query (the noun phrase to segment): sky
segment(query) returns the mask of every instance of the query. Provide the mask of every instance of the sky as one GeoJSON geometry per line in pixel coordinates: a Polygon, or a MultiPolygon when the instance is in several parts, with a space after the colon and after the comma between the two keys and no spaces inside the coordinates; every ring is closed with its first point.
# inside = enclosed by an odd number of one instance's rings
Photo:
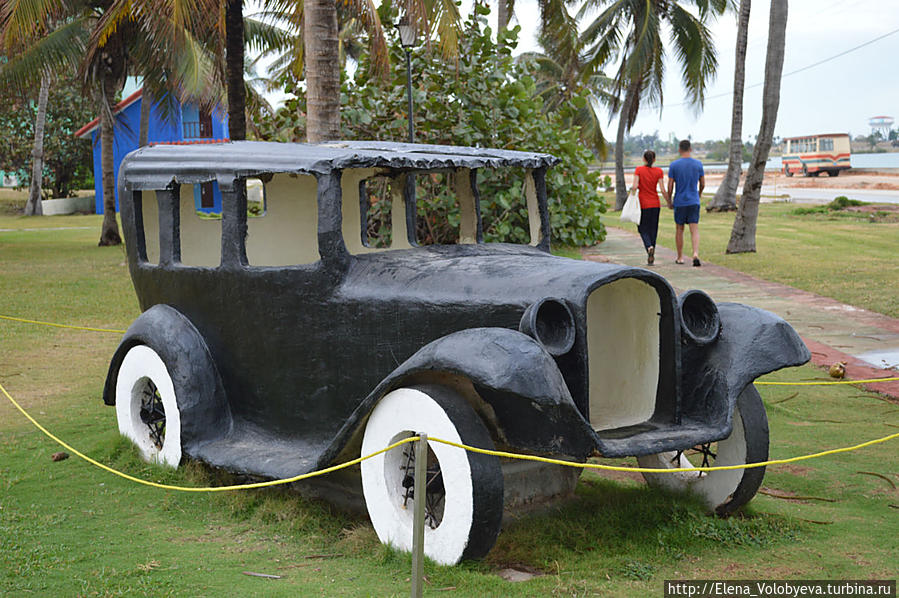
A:
{"type": "MultiPolygon", "coordinates": [[[[899,119],[899,66],[895,63],[899,52],[899,31],[875,43],[811,69],[782,79],[781,96],[775,135],[790,136],[841,131],[854,135],[871,133],[867,121],[873,115],[888,115],[899,119]]],[[[785,74],[836,54],[899,28],[899,0],[790,0],[784,68],[785,74]]],[[[682,104],[685,99],[678,64],[672,59],[667,61],[664,90],[665,105],[662,110],[646,107],[640,113],[631,133],[650,134],[657,130],[661,138],[690,136],[695,140],[722,139],[730,135],[731,111],[736,35],[736,14],[730,13],[714,23],[712,29],[718,52],[718,76],[708,87],[706,104],[700,113],[682,104]]],[[[757,135],[761,119],[762,86],[747,88],[763,82],[770,0],[753,0],[748,35],[744,105],[743,139],[757,135]]],[[[536,19],[521,18],[520,51],[536,50],[536,19]]],[[[517,15],[535,15],[538,10],[536,0],[517,0],[517,15]]],[[[617,124],[614,118],[604,129],[605,137],[613,139],[617,124]]]]}
{"type": "MultiPolygon", "coordinates": [[[[781,98],[775,134],[780,137],[824,133],[869,134],[868,118],[877,115],[888,115],[899,119],[899,67],[895,64],[899,51],[899,31],[888,37],[820,65],[782,79],[781,98]]],[[[789,0],[789,8],[784,75],[845,51],[899,28],[899,0],[789,0]]],[[[698,141],[729,138],[736,36],[736,14],[729,13],[711,25],[718,52],[718,71],[715,79],[709,83],[705,107],[698,111],[684,104],[685,97],[676,60],[667,60],[664,89],[665,105],[661,108],[643,107],[631,134],[651,134],[657,131],[660,137],[689,137],[698,141]]],[[[753,0],[749,27],[744,100],[743,139],[751,139],[757,134],[760,122],[770,0],[753,0]]],[[[538,7],[537,0],[516,0],[514,23],[522,27],[517,52],[540,50],[536,40],[538,7]]],[[[606,138],[614,138],[617,121],[606,117],[603,127],[606,138]]],[[[470,15],[472,0],[462,0],[462,15],[470,15]]],[[[270,100],[277,102],[286,96],[273,93],[270,100]]],[[[495,16],[491,15],[491,23],[495,25],[495,16]]]]}

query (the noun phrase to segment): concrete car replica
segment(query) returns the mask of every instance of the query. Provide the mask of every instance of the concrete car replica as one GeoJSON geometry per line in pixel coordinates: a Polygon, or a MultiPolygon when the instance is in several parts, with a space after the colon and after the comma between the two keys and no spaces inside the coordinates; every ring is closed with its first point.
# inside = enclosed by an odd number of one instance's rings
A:
{"type": "MultiPolygon", "coordinates": [[[[111,361],[103,401],[116,407],[119,430],[139,446],[145,458],[175,466],[188,457],[238,473],[270,478],[294,476],[370,453],[418,432],[471,445],[585,461],[589,456],[638,456],[640,465],[663,468],[757,462],[768,459],[768,420],[752,380],[773,370],[806,362],[811,354],[791,327],[773,314],[738,304],[717,304],[699,290],[678,295],[662,277],[646,269],[556,257],[549,253],[550,225],[544,174],[557,161],[550,155],[488,149],[368,142],[341,142],[320,145],[237,142],[187,146],[157,145],[130,153],[120,169],[119,194],[130,271],[143,314],[131,325],[111,361]],[[484,243],[477,170],[512,167],[525,178],[522,202],[530,217],[530,245],[484,243]],[[461,209],[456,244],[425,246],[416,237],[417,202],[404,183],[408,176],[444,176],[461,209]],[[369,243],[366,186],[379,177],[392,189],[390,247],[369,243]],[[223,194],[222,218],[198,217],[192,186],[215,182],[223,194]],[[262,207],[248,215],[247,179],[262,180],[262,207]]],[[[442,564],[484,556],[493,545],[502,523],[505,466],[498,458],[434,443],[429,454],[425,553],[442,564]]],[[[371,521],[382,543],[411,548],[413,451],[409,444],[360,464],[362,490],[371,521]]],[[[718,514],[728,514],[752,499],[765,472],[759,469],[647,475],[647,481],[700,494],[718,514]]]]}

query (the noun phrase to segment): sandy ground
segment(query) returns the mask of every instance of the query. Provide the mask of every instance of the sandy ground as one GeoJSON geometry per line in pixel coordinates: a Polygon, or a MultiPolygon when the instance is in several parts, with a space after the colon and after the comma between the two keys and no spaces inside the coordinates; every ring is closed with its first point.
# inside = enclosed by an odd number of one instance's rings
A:
{"type": "MultiPolygon", "coordinates": [[[[763,185],[772,187],[776,184],[778,188],[791,189],[848,189],[871,190],[899,190],[899,173],[867,172],[855,172],[851,171],[842,172],[838,177],[831,177],[824,174],[817,177],[805,177],[799,176],[787,177],[780,173],[772,171],[767,171],[763,185]]],[[[706,185],[717,187],[725,174],[716,172],[706,174],[706,185]]]]}
{"type": "MultiPolygon", "coordinates": [[[[766,187],[776,185],[778,189],[847,189],[870,190],[899,190],[899,173],[872,172],[850,171],[842,172],[838,177],[831,177],[824,174],[817,177],[804,177],[800,176],[786,177],[782,173],[774,171],[767,171],[763,185],[766,187]]],[[[715,171],[706,173],[706,187],[719,187],[724,175],[724,171],[715,171]]],[[[629,185],[633,177],[629,174],[626,179],[629,185]]]]}
{"type": "MultiPolygon", "coordinates": [[[[843,171],[837,178],[823,175],[817,177],[785,176],[781,172],[767,171],[762,189],[762,201],[792,201],[804,203],[826,203],[841,195],[876,204],[899,204],[899,172],[881,171],[851,171],[843,171]]],[[[724,176],[724,171],[706,171],[706,193],[715,193],[724,176]]],[[[630,173],[627,179],[628,186],[633,181],[630,173]]],[[[742,189],[743,179],[738,189],[742,189]]]]}

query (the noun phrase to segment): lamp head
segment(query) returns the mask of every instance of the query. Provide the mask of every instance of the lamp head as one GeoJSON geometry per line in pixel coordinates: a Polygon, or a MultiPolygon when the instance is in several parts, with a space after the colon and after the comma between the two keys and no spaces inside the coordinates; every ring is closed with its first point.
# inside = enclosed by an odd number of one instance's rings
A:
{"type": "Polygon", "coordinates": [[[415,27],[410,24],[406,16],[402,16],[395,26],[399,33],[401,45],[404,49],[409,50],[417,45],[417,32],[415,27]]]}

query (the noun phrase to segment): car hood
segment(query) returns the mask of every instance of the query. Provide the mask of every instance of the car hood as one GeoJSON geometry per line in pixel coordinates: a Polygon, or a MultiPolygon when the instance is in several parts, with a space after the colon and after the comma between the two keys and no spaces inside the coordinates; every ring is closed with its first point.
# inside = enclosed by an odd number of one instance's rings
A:
{"type": "Polygon", "coordinates": [[[525,305],[546,297],[564,298],[577,304],[582,304],[591,290],[603,284],[622,278],[640,278],[659,289],[668,288],[670,297],[673,292],[664,278],[646,269],[554,256],[533,247],[507,244],[481,244],[419,247],[411,249],[383,251],[354,256],[341,289],[343,296],[381,298],[388,296],[426,302],[457,300],[472,303],[518,303],[525,305]]]}

